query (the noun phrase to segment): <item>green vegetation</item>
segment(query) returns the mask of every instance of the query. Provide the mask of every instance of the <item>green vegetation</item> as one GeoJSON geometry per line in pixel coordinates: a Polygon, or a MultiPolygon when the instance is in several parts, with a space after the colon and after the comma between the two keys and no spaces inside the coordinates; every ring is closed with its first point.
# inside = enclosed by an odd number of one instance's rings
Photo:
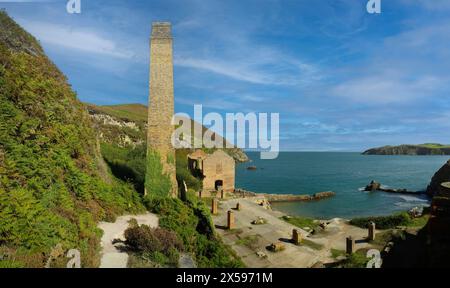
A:
{"type": "Polygon", "coordinates": [[[154,197],[146,197],[145,201],[149,210],[154,213],[159,214],[160,220],[160,227],[175,232],[182,241],[186,251],[194,255],[197,263],[198,267],[220,268],[243,267],[243,264],[230,248],[224,244],[214,233],[214,226],[212,222],[209,210],[202,201],[193,200],[188,200],[185,203],[178,199],[154,197]]]}
{"type": "Polygon", "coordinates": [[[259,242],[261,237],[260,235],[249,235],[247,236],[239,239],[235,242],[238,246],[239,245],[247,247],[252,250],[256,250],[259,246],[259,242]]]}
{"type": "Polygon", "coordinates": [[[350,255],[348,255],[346,260],[340,263],[341,267],[344,268],[366,268],[367,264],[370,260],[367,256],[367,249],[361,249],[350,255]]]}
{"type": "Polygon", "coordinates": [[[314,219],[301,217],[286,216],[282,216],[280,219],[284,221],[302,229],[305,229],[305,227],[309,227],[311,229],[315,229],[320,226],[319,225],[314,219]]]}
{"type": "Polygon", "coordinates": [[[118,118],[122,120],[135,122],[139,125],[147,124],[147,118],[148,110],[147,106],[140,104],[126,104],[106,106],[99,106],[91,104],[86,104],[89,108],[95,111],[99,112],[118,118]]]}
{"type": "Polygon", "coordinates": [[[324,246],[323,245],[312,241],[308,239],[302,239],[302,241],[300,245],[302,246],[302,245],[306,246],[315,250],[322,250],[324,246]]]}
{"type": "Polygon", "coordinates": [[[174,232],[160,228],[150,228],[149,226],[145,225],[138,226],[135,222],[125,231],[126,245],[134,252],[136,256],[148,261],[156,266],[165,267],[177,267],[179,257],[184,248],[182,243],[174,232]]]}
{"type": "Polygon", "coordinates": [[[198,191],[202,189],[202,183],[201,179],[194,177],[188,168],[188,160],[187,158],[188,154],[192,152],[188,149],[180,149],[176,151],[176,175],[178,183],[183,183],[183,181],[185,182],[188,188],[194,190],[194,191],[198,191]]]}
{"type": "Polygon", "coordinates": [[[124,148],[102,142],[101,147],[101,152],[110,169],[114,176],[126,182],[130,182],[134,184],[136,190],[143,195],[144,193],[145,173],[146,169],[145,163],[146,163],[146,145],[140,145],[134,148],[124,148]]]}
{"type": "Polygon", "coordinates": [[[410,216],[407,212],[403,212],[388,216],[355,218],[351,220],[349,224],[362,228],[367,228],[370,222],[374,222],[377,229],[393,229],[399,227],[421,228],[425,226],[428,222],[429,218],[429,214],[424,214],[423,216],[415,218],[410,216]]]}
{"type": "Polygon", "coordinates": [[[332,248],[331,250],[331,254],[332,258],[337,259],[339,257],[346,256],[346,252],[342,250],[332,248]]]}
{"type": "Polygon", "coordinates": [[[387,146],[380,147],[367,150],[362,154],[369,155],[450,155],[450,145],[446,145],[433,143],[425,143],[427,144],[411,145],[387,146]]]}
{"type": "Polygon", "coordinates": [[[60,243],[65,250],[76,248],[81,251],[82,266],[87,267],[94,267],[98,265],[99,240],[101,233],[96,227],[97,222],[103,220],[113,220],[115,216],[127,212],[137,212],[144,209],[139,196],[131,185],[111,177],[109,171],[105,169],[96,144],[96,138],[84,106],[77,99],[65,77],[47,57],[41,53],[42,49],[34,38],[17,26],[4,12],[0,13],[0,126],[0,248],[8,250],[0,265],[15,265],[29,267],[42,267],[52,248],[60,243]]]}
{"type": "Polygon", "coordinates": [[[427,143],[425,144],[416,145],[418,146],[428,148],[435,149],[446,148],[450,148],[450,145],[446,145],[434,143],[427,143]]]}
{"type": "Polygon", "coordinates": [[[166,197],[170,196],[170,192],[172,188],[171,180],[168,175],[163,172],[163,167],[160,154],[156,151],[150,150],[147,154],[147,161],[145,183],[145,187],[148,193],[149,194],[155,197],[166,197]]]}
{"type": "Polygon", "coordinates": [[[362,228],[367,228],[370,222],[374,222],[377,229],[391,229],[395,228],[399,226],[407,226],[412,223],[412,219],[407,212],[404,212],[389,216],[371,217],[356,218],[351,220],[349,224],[362,228]]]}

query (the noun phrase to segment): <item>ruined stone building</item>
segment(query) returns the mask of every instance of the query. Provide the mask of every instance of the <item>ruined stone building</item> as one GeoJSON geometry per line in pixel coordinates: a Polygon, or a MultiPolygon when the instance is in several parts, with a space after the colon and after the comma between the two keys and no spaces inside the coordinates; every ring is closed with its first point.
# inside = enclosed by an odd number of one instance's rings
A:
{"type": "Polygon", "coordinates": [[[222,150],[218,150],[211,154],[207,154],[201,150],[197,150],[193,153],[188,155],[188,163],[189,169],[193,175],[201,178],[203,183],[203,196],[209,196],[214,193],[222,191],[227,192],[234,192],[235,186],[235,163],[234,159],[222,150]]]}
{"type": "MultiPolygon", "coordinates": [[[[154,169],[155,166],[162,166],[162,172],[151,173],[151,177],[158,178],[162,175],[168,178],[171,184],[168,193],[173,196],[177,195],[178,191],[176,177],[175,150],[172,144],[171,139],[174,128],[171,122],[174,114],[174,98],[173,75],[173,41],[171,33],[171,24],[167,22],[153,22],[152,27],[150,46],[150,83],[148,123],[148,133],[147,162],[151,161],[151,159],[160,158],[161,165],[147,164],[147,169],[154,169]]],[[[145,179],[151,183],[161,183],[161,179],[145,179]]],[[[147,191],[150,187],[146,187],[146,193],[151,193],[151,191],[147,191]]]]}

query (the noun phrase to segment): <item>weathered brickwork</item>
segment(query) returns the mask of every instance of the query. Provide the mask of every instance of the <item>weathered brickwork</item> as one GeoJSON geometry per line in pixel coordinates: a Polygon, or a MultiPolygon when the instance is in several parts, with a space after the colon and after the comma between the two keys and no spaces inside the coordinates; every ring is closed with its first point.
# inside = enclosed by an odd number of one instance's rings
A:
{"type": "Polygon", "coordinates": [[[170,193],[173,196],[177,196],[176,166],[175,163],[175,150],[172,145],[171,138],[174,128],[171,123],[174,112],[173,62],[173,41],[171,33],[171,24],[166,22],[154,22],[152,26],[152,31],[150,47],[150,91],[148,121],[148,151],[152,151],[157,152],[160,156],[160,160],[163,167],[163,173],[169,177],[172,185],[170,193]]]}
{"type": "Polygon", "coordinates": [[[230,192],[234,192],[235,186],[235,163],[234,159],[222,150],[216,150],[213,154],[209,155],[200,150],[198,150],[188,156],[188,163],[190,171],[195,175],[199,173],[201,174],[203,181],[203,191],[202,196],[205,197],[211,196],[213,192],[218,196],[221,196],[222,191],[230,193],[230,192]]]}

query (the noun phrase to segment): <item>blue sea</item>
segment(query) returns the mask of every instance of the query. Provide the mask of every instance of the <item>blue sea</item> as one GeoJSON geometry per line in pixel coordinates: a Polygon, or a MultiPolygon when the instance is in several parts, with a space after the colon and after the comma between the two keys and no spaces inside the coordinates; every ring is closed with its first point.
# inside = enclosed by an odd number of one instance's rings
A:
{"type": "Polygon", "coordinates": [[[259,193],[282,194],[312,194],[325,191],[334,191],[337,195],[333,198],[312,202],[274,203],[273,208],[292,215],[312,217],[318,219],[328,219],[337,217],[349,219],[360,216],[370,216],[387,215],[419,206],[429,205],[429,200],[424,196],[390,194],[382,192],[363,192],[362,189],[374,179],[385,186],[398,189],[402,188],[414,191],[425,190],[435,172],[446,163],[450,156],[368,156],[357,153],[307,152],[282,152],[276,160],[261,160],[257,152],[247,152],[252,162],[237,165],[236,187],[259,193]],[[247,170],[247,166],[255,166],[259,169],[255,171],[247,170]]]}

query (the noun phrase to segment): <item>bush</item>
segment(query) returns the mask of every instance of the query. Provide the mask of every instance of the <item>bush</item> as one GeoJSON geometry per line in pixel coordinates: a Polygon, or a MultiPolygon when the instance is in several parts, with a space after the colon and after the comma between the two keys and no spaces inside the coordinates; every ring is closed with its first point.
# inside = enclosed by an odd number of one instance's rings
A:
{"type": "Polygon", "coordinates": [[[145,224],[140,226],[132,226],[128,228],[125,232],[126,244],[132,249],[137,252],[144,253],[160,252],[166,255],[170,254],[172,249],[179,251],[183,251],[183,245],[174,232],[165,229],[159,228],[151,228],[145,224]]]}
{"type": "Polygon", "coordinates": [[[214,228],[209,211],[204,203],[197,200],[192,200],[185,203],[178,199],[151,197],[146,197],[145,203],[150,211],[154,213],[159,214],[161,227],[175,232],[183,242],[185,250],[195,255],[197,266],[204,268],[228,268],[243,267],[243,264],[230,248],[225,245],[222,241],[215,236],[214,232],[214,228]]]}
{"type": "Polygon", "coordinates": [[[403,212],[401,213],[389,216],[374,217],[370,217],[356,218],[351,220],[349,224],[362,228],[368,228],[368,224],[371,222],[375,223],[377,229],[392,229],[398,226],[408,226],[411,222],[411,218],[407,212],[403,212]]]}
{"type": "Polygon", "coordinates": [[[190,150],[186,149],[178,149],[180,150],[176,150],[176,175],[178,183],[183,183],[183,181],[185,182],[188,188],[194,190],[194,191],[198,191],[202,189],[202,183],[201,179],[194,177],[191,173],[188,168],[188,162],[187,155],[189,154],[190,150]]]}
{"type": "Polygon", "coordinates": [[[130,147],[124,148],[102,142],[101,147],[101,153],[110,168],[113,175],[122,180],[127,182],[130,181],[134,185],[136,190],[141,194],[144,194],[144,189],[146,165],[146,145],[140,145],[136,147],[130,147]]]}

